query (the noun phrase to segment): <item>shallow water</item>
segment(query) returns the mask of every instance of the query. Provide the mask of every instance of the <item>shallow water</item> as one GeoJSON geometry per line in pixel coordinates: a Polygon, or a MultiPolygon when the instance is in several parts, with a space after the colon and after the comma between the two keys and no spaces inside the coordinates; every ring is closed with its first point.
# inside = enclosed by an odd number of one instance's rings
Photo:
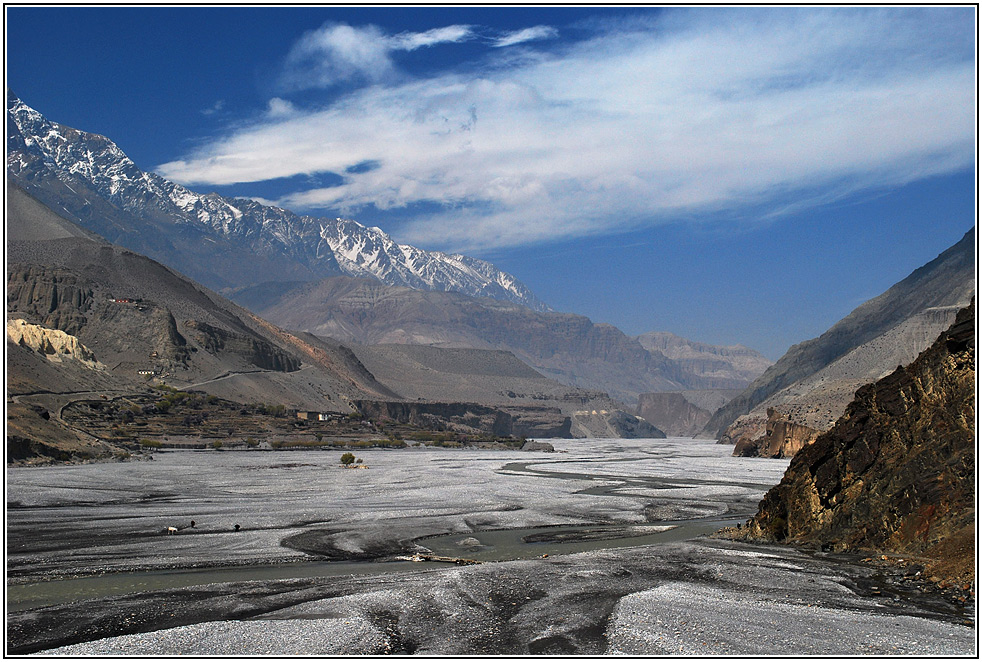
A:
{"type": "Polygon", "coordinates": [[[666,522],[661,525],[595,525],[534,527],[431,536],[415,541],[437,555],[459,557],[484,562],[488,562],[534,558],[546,555],[570,554],[595,550],[660,544],[685,540],[716,531],[725,526],[731,526],[743,520],[714,518],[706,520],[693,520],[682,522],[666,522]]]}
{"type": "MultiPolygon", "coordinates": [[[[426,568],[423,564],[406,561],[380,563],[366,562],[314,562],[217,568],[138,571],[114,573],[7,586],[7,609],[11,612],[98,598],[104,598],[133,593],[233,582],[278,580],[282,579],[374,575],[397,572],[419,571],[426,568]]],[[[434,566],[449,566],[454,564],[444,563],[430,563],[434,566]]]]}

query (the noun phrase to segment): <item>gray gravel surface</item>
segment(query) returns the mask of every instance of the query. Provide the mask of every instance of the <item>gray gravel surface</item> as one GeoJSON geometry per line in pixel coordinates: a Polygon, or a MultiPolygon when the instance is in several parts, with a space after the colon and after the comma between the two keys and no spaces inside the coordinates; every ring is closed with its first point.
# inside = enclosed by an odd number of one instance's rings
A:
{"type": "Polygon", "coordinates": [[[971,655],[977,649],[973,617],[916,591],[902,594],[870,590],[881,580],[874,569],[818,553],[703,538],[639,547],[604,549],[575,554],[534,554],[537,548],[500,550],[503,557],[521,552],[520,559],[466,566],[379,562],[415,548],[420,537],[452,533],[477,539],[490,530],[575,524],[605,527],[648,525],[696,517],[746,517],[788,463],[728,457],[725,446],[688,440],[580,440],[556,443],[560,453],[418,449],[360,452],[370,470],[341,470],[334,455],[321,452],[164,453],[153,462],[8,470],[8,591],[7,650],[9,654],[95,655],[576,654],[971,655]],[[233,577],[187,568],[239,565],[233,577]],[[376,560],[352,566],[314,563],[325,558],[376,560]],[[192,519],[197,525],[168,537],[161,528],[192,519]],[[302,551],[282,545],[302,534],[313,550],[302,551]],[[87,580],[99,588],[94,592],[69,592],[87,580]]]}

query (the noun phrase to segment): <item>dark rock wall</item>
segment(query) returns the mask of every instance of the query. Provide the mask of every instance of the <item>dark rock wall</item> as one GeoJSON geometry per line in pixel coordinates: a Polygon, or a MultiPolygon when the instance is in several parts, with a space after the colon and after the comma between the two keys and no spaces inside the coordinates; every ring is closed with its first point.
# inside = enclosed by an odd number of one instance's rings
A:
{"type": "Polygon", "coordinates": [[[862,389],[833,428],[797,453],[781,483],[766,494],[757,514],[744,530],[744,537],[781,541],[821,543],[837,549],[869,549],[942,558],[950,576],[974,576],[975,476],[975,303],[960,312],[953,326],[911,364],[862,389]]]}
{"type": "Polygon", "coordinates": [[[301,361],[265,341],[255,337],[249,337],[224,330],[202,322],[190,320],[186,322],[186,326],[197,342],[207,351],[211,353],[227,352],[240,355],[259,368],[284,372],[290,372],[300,369],[301,361]]]}
{"type": "Polygon", "coordinates": [[[72,274],[58,270],[35,265],[9,265],[7,276],[7,310],[25,314],[32,322],[76,336],[86,322],[86,314],[93,306],[93,291],[72,274]]]}
{"type": "Polygon", "coordinates": [[[500,409],[472,403],[444,403],[357,401],[352,404],[362,414],[374,420],[391,420],[399,423],[416,425],[424,428],[438,430],[446,429],[472,433],[482,433],[500,436],[564,438],[570,438],[570,419],[562,414],[558,408],[544,407],[519,407],[500,409]]]}

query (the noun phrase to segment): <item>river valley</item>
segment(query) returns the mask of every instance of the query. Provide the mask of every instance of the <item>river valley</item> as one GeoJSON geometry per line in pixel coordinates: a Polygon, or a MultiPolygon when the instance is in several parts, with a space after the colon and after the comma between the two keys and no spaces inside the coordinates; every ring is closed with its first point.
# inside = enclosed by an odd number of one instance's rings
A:
{"type": "Polygon", "coordinates": [[[710,539],[704,535],[748,519],[769,487],[779,482],[788,461],[730,457],[732,447],[688,439],[624,440],[552,440],[558,453],[423,447],[359,452],[364,469],[342,468],[333,451],[176,451],[156,453],[153,461],[7,469],[7,652],[77,655],[597,654],[970,655],[976,650],[974,616],[930,595],[890,590],[874,568],[819,552],[710,539]]]}

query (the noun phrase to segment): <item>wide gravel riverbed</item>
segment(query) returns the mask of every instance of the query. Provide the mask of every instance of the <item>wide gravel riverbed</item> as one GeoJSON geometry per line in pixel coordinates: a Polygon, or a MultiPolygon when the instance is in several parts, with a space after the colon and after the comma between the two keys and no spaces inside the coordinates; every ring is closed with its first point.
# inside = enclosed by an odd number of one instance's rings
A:
{"type": "Polygon", "coordinates": [[[755,546],[697,536],[749,517],[766,490],[779,481],[788,462],[730,457],[731,448],[703,440],[553,440],[557,453],[423,448],[361,451],[366,469],[341,469],[338,451],[156,452],[154,462],[7,469],[7,653],[57,655],[621,654],[640,655],[974,655],[978,647],[973,617],[926,593],[893,590],[873,567],[794,548],[755,546]],[[479,561],[475,566],[414,560],[435,555],[479,561]]]}

